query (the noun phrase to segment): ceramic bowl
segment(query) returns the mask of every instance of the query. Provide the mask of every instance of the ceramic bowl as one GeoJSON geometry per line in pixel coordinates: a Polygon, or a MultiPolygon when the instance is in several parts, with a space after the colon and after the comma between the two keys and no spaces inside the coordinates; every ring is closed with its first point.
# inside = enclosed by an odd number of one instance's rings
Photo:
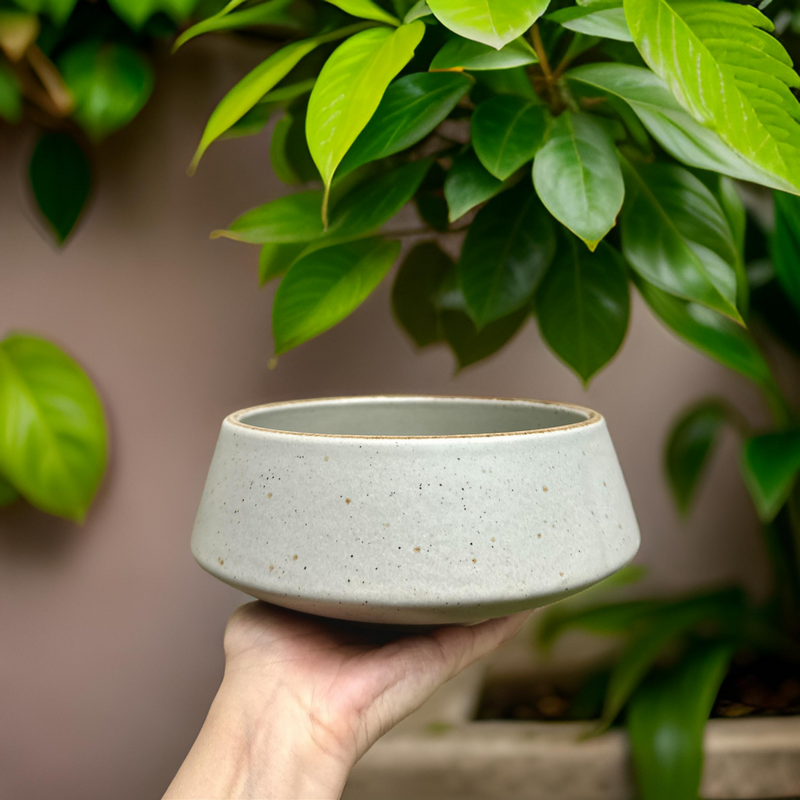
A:
{"type": "Polygon", "coordinates": [[[625,481],[602,415],[574,405],[529,400],[409,396],[376,396],[307,400],[269,404],[236,412],[224,420],[194,527],[191,552],[202,567],[221,580],[257,598],[300,611],[342,619],[403,625],[468,623],[550,603],[588,587],[624,566],[638,550],[639,532],[625,481]]]}

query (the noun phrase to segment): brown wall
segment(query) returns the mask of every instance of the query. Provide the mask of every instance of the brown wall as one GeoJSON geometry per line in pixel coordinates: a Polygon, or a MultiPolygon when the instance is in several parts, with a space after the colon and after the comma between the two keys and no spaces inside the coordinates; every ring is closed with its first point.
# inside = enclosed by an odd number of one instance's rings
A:
{"type": "Polygon", "coordinates": [[[763,586],[766,570],[754,517],[737,475],[734,442],[726,441],[690,522],[681,524],[667,493],[661,470],[661,449],[667,425],[684,404],[709,392],[725,393],[748,412],[762,413],[751,387],[674,340],[636,302],[631,330],[621,356],[584,393],[576,378],[548,352],[531,323],[501,356],[454,377],[451,358],[444,350],[416,354],[390,317],[388,282],[349,320],[325,336],[282,358],[276,370],[269,371],[271,288],[257,289],[255,247],[208,240],[207,234],[243,210],[278,195],[283,190],[271,174],[265,136],[213,145],[194,179],[183,173],[206,117],[218,97],[252,63],[256,53],[199,42],[164,64],[155,96],[136,123],[111,138],[97,152],[97,192],[81,229],[59,253],[33,227],[23,180],[30,131],[0,132],[0,333],[19,327],[55,338],[86,366],[102,392],[109,414],[113,454],[107,478],[86,525],[79,528],[18,507],[0,516],[0,797],[27,800],[139,800],[160,795],[195,735],[221,673],[220,637],[226,616],[244,597],[210,579],[190,558],[188,535],[221,418],[234,409],[273,399],[378,392],[464,393],[562,399],[594,406],[607,416],[638,512],[644,540],[639,560],[649,567],[652,587],[685,587],[739,576],[753,587],[763,586]]]}

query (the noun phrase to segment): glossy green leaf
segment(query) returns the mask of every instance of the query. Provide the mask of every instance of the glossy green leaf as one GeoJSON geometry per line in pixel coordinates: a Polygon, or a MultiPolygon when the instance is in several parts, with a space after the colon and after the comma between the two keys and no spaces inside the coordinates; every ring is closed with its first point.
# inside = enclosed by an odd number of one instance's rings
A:
{"type": "Polygon", "coordinates": [[[418,0],[408,11],[403,20],[405,23],[409,23],[432,14],[430,8],[425,0],[418,0]]]}
{"type": "Polygon", "coordinates": [[[564,8],[547,15],[547,19],[560,24],[569,30],[590,36],[626,42],[632,42],[633,40],[625,18],[625,12],[620,2],[605,2],[601,0],[584,6],[575,6],[564,8]]]}
{"type": "Polygon", "coordinates": [[[497,196],[479,211],[469,228],[464,242],[458,267],[460,284],[466,301],[468,311],[480,330],[486,325],[530,304],[533,294],[553,259],[556,247],[555,233],[551,219],[528,184],[522,182],[512,189],[497,196]]]}
{"type": "Polygon", "coordinates": [[[321,218],[322,192],[318,190],[297,193],[279,198],[249,211],[239,217],[227,229],[212,231],[211,238],[222,237],[253,244],[306,242],[316,238],[322,234],[323,228],[321,218]]]}
{"type": "Polygon", "coordinates": [[[758,347],[746,329],[707,307],[681,300],[659,289],[635,275],[634,277],[637,288],[655,315],[680,337],[695,348],[729,368],[752,380],[770,393],[776,391],[774,381],[758,347]]]}
{"type": "Polygon", "coordinates": [[[749,311],[749,282],[745,260],[745,239],[747,223],[747,214],[735,182],[725,175],[707,175],[709,186],[717,199],[729,225],[733,241],[735,257],[733,266],[736,277],[737,295],[737,307],[743,319],[747,318],[749,311]]]}
{"type": "Polygon", "coordinates": [[[224,140],[240,138],[255,135],[262,131],[270,120],[274,111],[278,108],[278,104],[262,103],[258,103],[220,136],[220,140],[224,140]]]}
{"type": "Polygon", "coordinates": [[[694,498],[701,477],[719,437],[720,431],[728,416],[727,407],[720,401],[712,398],[696,404],[682,414],[676,421],[669,432],[665,452],[665,467],[670,487],[677,505],[682,514],[687,514],[694,498]]]}
{"type": "Polygon", "coordinates": [[[202,156],[208,147],[252,108],[307,55],[320,45],[341,39],[363,30],[372,23],[360,23],[287,45],[275,52],[238,82],[222,99],[211,114],[189,168],[189,173],[193,174],[202,156]]]}
{"type": "Polygon", "coordinates": [[[614,225],[623,201],[625,188],[613,140],[607,129],[597,118],[585,113],[574,113],[567,110],[552,123],[546,143],[538,151],[534,160],[533,177],[536,190],[545,205],[555,217],[593,249],[614,225]]]}
{"type": "Polygon", "coordinates": [[[800,86],[800,81],[785,50],[768,32],[773,29],[772,23],[753,6],[702,0],[683,0],[671,4],[663,0],[624,0],[626,18],[637,47],[650,68],[665,81],[680,104],[698,121],[717,132],[722,140],[756,168],[767,173],[778,187],[795,194],[800,192],[800,105],[790,90],[800,86]]]}
{"type": "Polygon", "coordinates": [[[741,322],[741,317],[736,307],[737,297],[736,272],[737,253],[729,223],[717,199],[699,179],[683,168],[673,164],[634,165],[624,160],[627,195],[623,211],[622,248],[624,256],[634,269],[651,284],[678,297],[704,305],[741,322]]]}
{"type": "Polygon", "coordinates": [[[447,174],[438,163],[434,163],[422,183],[414,198],[417,210],[424,223],[437,231],[445,231],[449,228],[448,209],[447,202],[444,195],[444,182],[447,174]]]}
{"type": "Polygon", "coordinates": [[[16,501],[20,496],[16,489],[2,476],[0,474],[0,508],[7,506],[16,501]]]}
{"type": "Polygon", "coordinates": [[[306,243],[302,242],[295,243],[267,243],[262,246],[259,257],[259,285],[262,286],[275,278],[284,274],[299,257],[306,247],[306,243]]]}
{"type": "Polygon", "coordinates": [[[20,121],[22,114],[22,98],[19,85],[15,75],[5,63],[0,62],[0,119],[4,120],[12,124],[20,121]]]}
{"type": "Polygon", "coordinates": [[[154,82],[154,72],[151,64],[142,54],[126,45],[89,41],[73,46],[59,58],[58,65],[64,80],[74,99],[73,117],[92,139],[98,140],[130,122],[142,108],[150,97],[154,82]]]}
{"type": "Polygon", "coordinates": [[[778,282],[785,293],[793,303],[796,311],[800,312],[800,200],[796,197],[782,193],[774,193],[775,229],[770,241],[770,253],[778,282]]]}
{"type": "Polygon", "coordinates": [[[743,446],[741,463],[743,475],[760,518],[766,523],[772,520],[788,498],[800,467],[800,432],[791,431],[787,432],[774,432],[751,438],[743,446]]]}
{"type": "Polygon", "coordinates": [[[439,293],[444,279],[456,269],[451,258],[439,248],[435,242],[423,242],[415,246],[408,254],[400,266],[392,290],[392,308],[398,322],[411,338],[416,346],[420,348],[441,341],[443,337],[439,304],[439,293]]]}
{"type": "Polygon", "coordinates": [[[558,251],[537,293],[536,301],[538,322],[544,340],[557,356],[576,372],[585,384],[612,359],[622,344],[628,327],[630,307],[627,275],[624,264],[616,250],[604,243],[593,253],[588,251],[572,236],[559,243],[558,251]]]}
{"type": "Polygon", "coordinates": [[[490,94],[513,95],[541,102],[533,87],[525,67],[515,67],[507,69],[480,71],[475,75],[476,87],[473,93],[476,103],[485,98],[490,94]]]}
{"type": "Polygon", "coordinates": [[[473,71],[504,70],[536,63],[538,60],[533,50],[526,40],[521,37],[513,40],[498,50],[491,46],[459,37],[451,37],[436,54],[430,66],[431,70],[446,70],[451,69],[473,71]]]}
{"type": "Polygon", "coordinates": [[[703,743],[704,729],[734,650],[725,643],[696,643],[673,667],[652,674],[635,692],[628,705],[627,724],[637,781],[642,800],[696,800],[699,796],[703,765],[703,743]]]}
{"type": "Polygon", "coordinates": [[[508,316],[489,323],[479,330],[466,312],[454,309],[447,309],[441,312],[442,329],[446,340],[456,358],[458,368],[462,369],[487,358],[493,355],[509,342],[519,332],[529,315],[528,309],[521,309],[508,316]]]}
{"type": "Polygon", "coordinates": [[[77,0],[14,0],[14,4],[23,9],[29,12],[49,17],[55,25],[60,27],[64,25],[70,16],[76,4],[77,0]]]}
{"type": "MultiPolygon", "coordinates": [[[[425,31],[425,25],[421,20],[393,29],[383,27],[366,30],[354,35],[335,50],[322,69],[309,101],[306,130],[310,150],[328,192],[334,173],[345,155],[374,114],[390,82],[411,58],[425,31]]],[[[323,203],[323,218],[326,218],[326,204],[323,203]]]]}
{"type": "Polygon", "coordinates": [[[457,220],[473,208],[495,196],[506,187],[506,183],[492,176],[482,165],[473,150],[469,150],[456,157],[447,173],[444,185],[444,192],[449,211],[449,218],[450,222],[457,220]]]}
{"type": "Polygon", "coordinates": [[[532,159],[544,140],[550,117],[545,107],[536,102],[508,95],[498,95],[479,104],[473,114],[471,129],[474,150],[484,167],[499,180],[504,180],[532,159]]]}
{"type": "Polygon", "coordinates": [[[283,182],[289,184],[301,184],[320,178],[308,148],[305,136],[305,105],[290,108],[275,125],[270,142],[270,159],[276,176],[283,182]]]}
{"type": "Polygon", "coordinates": [[[473,83],[468,76],[455,73],[415,73],[403,77],[390,84],[372,117],[342,160],[337,173],[341,176],[366,163],[383,158],[406,149],[420,141],[433,131],[450,113],[459,101],[469,90],[473,83]]]}
{"type": "Polygon", "coordinates": [[[399,25],[400,21],[383,9],[372,0],[325,0],[349,14],[356,17],[387,23],[391,25],[399,25]]]}
{"type": "Polygon", "coordinates": [[[527,31],[542,14],[546,10],[549,0],[428,0],[428,4],[436,18],[447,28],[462,37],[488,45],[498,50],[527,31]]]}
{"type": "Polygon", "coordinates": [[[272,320],[277,356],[284,353],[334,326],[354,311],[369,295],[386,275],[400,251],[400,243],[373,238],[339,244],[305,255],[293,264],[282,281],[275,296],[272,320]]]}
{"type": "Polygon", "coordinates": [[[0,472],[32,504],[44,511],[78,521],[83,520],[98,487],[106,465],[106,430],[101,402],[91,382],[78,365],[62,351],[45,339],[13,333],[0,343],[0,472]]]}
{"type": "Polygon", "coordinates": [[[50,132],[42,135],[33,152],[29,165],[29,180],[38,206],[59,244],[63,243],[72,231],[82,212],[88,199],[91,186],[91,168],[84,152],[68,134],[50,132]]]}

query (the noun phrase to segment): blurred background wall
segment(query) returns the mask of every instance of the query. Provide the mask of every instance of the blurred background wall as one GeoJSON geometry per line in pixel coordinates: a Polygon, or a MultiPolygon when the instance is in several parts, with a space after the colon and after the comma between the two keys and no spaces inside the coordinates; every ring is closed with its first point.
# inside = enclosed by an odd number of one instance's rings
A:
{"type": "Polygon", "coordinates": [[[94,201],[73,240],[59,253],[36,231],[23,181],[31,131],[0,129],[0,330],[24,329],[51,337],[81,362],[100,389],[109,414],[112,453],[107,479],[84,527],[63,523],[20,506],[0,513],[0,797],[16,800],[139,800],[161,796],[200,726],[222,672],[221,637],[226,617],[244,598],[203,573],[190,557],[188,537],[222,416],[235,409],[276,399],[381,392],[485,394],[567,400],[592,406],[606,415],[638,513],[644,542],[638,560],[650,569],[645,588],[663,592],[738,578],[757,593],[768,578],[756,521],[738,476],[735,443],[725,440],[690,521],[681,522],[668,494],[661,467],[663,439],[674,416],[688,402],[710,393],[726,394],[756,422],[764,412],[748,384],[672,339],[637,300],[623,353],[584,392],[577,379],[544,348],[532,323],[498,357],[455,376],[446,350],[416,353],[390,316],[388,280],[353,317],[331,332],[287,355],[271,371],[270,309],[274,286],[257,289],[257,248],[208,239],[208,231],[285,191],[270,172],[266,136],[214,144],[192,180],[184,173],[207,116],[222,93],[256,62],[260,53],[227,43],[198,41],[171,59],[163,57],[154,97],[136,121],[98,148],[94,201]]]}

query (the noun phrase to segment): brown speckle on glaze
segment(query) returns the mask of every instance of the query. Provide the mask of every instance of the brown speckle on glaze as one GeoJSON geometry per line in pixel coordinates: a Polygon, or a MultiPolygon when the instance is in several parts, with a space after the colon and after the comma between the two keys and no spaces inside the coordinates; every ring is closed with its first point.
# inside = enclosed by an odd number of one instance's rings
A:
{"type": "Polygon", "coordinates": [[[219,558],[217,559],[220,565],[224,565],[224,561],[221,557],[217,557],[219,558]]]}
{"type": "Polygon", "coordinates": [[[271,573],[274,569],[274,567],[273,565],[269,565],[269,570],[271,573]]]}
{"type": "Polygon", "coordinates": [[[420,552],[421,548],[419,547],[414,547],[413,550],[413,552],[418,553],[420,552]]]}
{"type": "Polygon", "coordinates": [[[560,572],[559,574],[562,578],[564,576],[564,572],[560,572]]]}
{"type": "Polygon", "coordinates": [[[384,527],[386,528],[390,527],[390,523],[384,523],[384,527]]]}
{"type": "Polygon", "coordinates": [[[472,563],[475,564],[477,563],[477,559],[476,558],[472,558],[472,563]]]}
{"type": "Polygon", "coordinates": [[[292,559],[293,561],[297,561],[298,560],[298,556],[299,555],[295,554],[292,559]]]}
{"type": "Polygon", "coordinates": [[[271,499],[273,497],[273,493],[271,492],[270,491],[267,495],[268,499],[271,499]]]}
{"type": "Polygon", "coordinates": [[[351,499],[349,498],[345,498],[345,503],[349,505],[351,503],[351,499]]]}
{"type": "Polygon", "coordinates": [[[541,539],[542,538],[542,534],[540,533],[538,533],[537,536],[538,539],[541,539]]]}
{"type": "Polygon", "coordinates": [[[495,537],[491,537],[491,541],[494,542],[496,541],[495,537]]]}
{"type": "Polygon", "coordinates": [[[324,459],[325,462],[328,462],[329,461],[329,457],[327,456],[325,456],[324,459]]]}
{"type": "Polygon", "coordinates": [[[547,493],[549,490],[547,486],[543,486],[542,488],[543,492],[547,493]]]}

